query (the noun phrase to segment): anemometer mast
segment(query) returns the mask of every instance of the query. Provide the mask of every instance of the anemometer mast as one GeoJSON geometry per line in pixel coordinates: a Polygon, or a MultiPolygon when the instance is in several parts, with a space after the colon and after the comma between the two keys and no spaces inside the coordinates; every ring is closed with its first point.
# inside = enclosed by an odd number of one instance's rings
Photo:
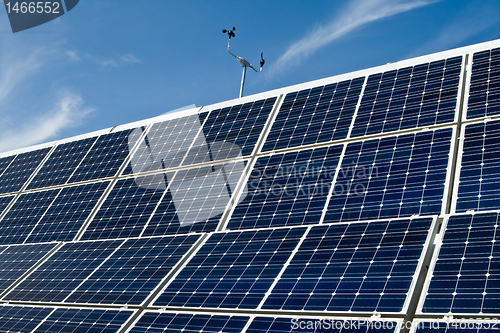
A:
{"type": "Polygon", "coordinates": [[[223,29],[222,31],[225,35],[227,33],[229,38],[228,41],[228,52],[239,61],[243,68],[241,83],[240,89],[239,98],[243,97],[244,84],[246,75],[246,71],[247,67],[253,68],[252,69],[256,72],[261,72],[265,61],[263,58],[263,53],[261,50],[260,70],[256,70],[248,61],[241,57],[237,56],[230,51],[230,42],[232,37],[235,37],[235,27],[234,27],[230,30],[223,29]]]}

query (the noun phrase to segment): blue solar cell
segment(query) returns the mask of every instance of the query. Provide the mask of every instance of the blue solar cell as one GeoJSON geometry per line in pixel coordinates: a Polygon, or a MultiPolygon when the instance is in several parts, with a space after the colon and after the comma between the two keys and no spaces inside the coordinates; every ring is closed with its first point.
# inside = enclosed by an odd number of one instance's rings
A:
{"type": "Polygon", "coordinates": [[[146,312],[128,333],[140,333],[144,332],[151,333],[175,332],[196,333],[238,333],[242,331],[249,319],[248,316],[215,315],[195,314],[182,314],[146,312]]]}
{"type": "Polygon", "coordinates": [[[219,233],[214,233],[167,287],[154,304],[161,306],[225,308],[255,309],[260,303],[299,241],[306,229],[302,228],[284,229],[219,233]]]}
{"type": "Polygon", "coordinates": [[[52,308],[38,307],[18,307],[2,305],[0,308],[0,332],[19,333],[30,333],[39,325],[41,321],[49,315],[53,310],[52,308]]]}
{"type": "Polygon", "coordinates": [[[56,252],[36,270],[32,273],[20,284],[3,298],[11,300],[61,302],[75,290],[98,266],[104,262],[123,241],[114,241],[84,242],[66,244],[56,252]]]}
{"type": "Polygon", "coordinates": [[[313,227],[264,304],[262,309],[322,311],[385,312],[402,312],[404,305],[423,250],[433,218],[424,218],[349,224],[337,224],[325,226],[313,227]]]}
{"type": "Polygon", "coordinates": [[[13,156],[3,157],[5,158],[0,158],[0,177],[3,173],[8,167],[12,162],[16,156],[17,155],[11,155],[13,156]]]}
{"type": "Polygon", "coordinates": [[[500,248],[497,244],[500,236],[497,232],[499,219],[497,212],[471,215],[456,215],[449,218],[444,234],[442,243],[427,292],[422,310],[425,313],[464,313],[497,314],[500,310],[500,248]]]}
{"type": "Polygon", "coordinates": [[[31,182],[26,189],[32,189],[65,184],[73,173],[89,150],[96,141],[96,137],[86,139],[60,145],[55,149],[31,182]]]}
{"type": "Polygon", "coordinates": [[[317,87],[287,94],[262,150],[269,151],[290,147],[294,147],[346,138],[348,133],[365,78],[361,77],[354,79],[317,87]]]}
{"type": "Polygon", "coordinates": [[[121,166],[128,155],[131,148],[129,145],[129,136],[133,135],[134,129],[121,131],[100,136],[90,150],[76,170],[68,181],[70,183],[102,178],[115,176],[121,166]]]}
{"type": "Polygon", "coordinates": [[[443,123],[454,121],[455,117],[462,59],[462,56],[427,63],[412,67],[408,67],[372,75],[368,78],[364,93],[351,136],[355,137],[443,123]]]}
{"type": "Polygon", "coordinates": [[[242,194],[241,201],[235,209],[228,224],[228,229],[238,229],[275,226],[283,226],[319,223],[338,163],[343,146],[333,146],[261,157],[258,159],[247,183],[247,192],[242,194]]]}
{"type": "Polygon", "coordinates": [[[391,333],[396,331],[399,326],[397,322],[387,321],[381,321],[369,323],[366,319],[343,319],[325,318],[321,319],[313,318],[291,318],[269,317],[255,317],[245,333],[290,333],[297,332],[320,333],[332,332],[333,333],[347,332],[352,333],[391,333]]]}
{"type": "Polygon", "coordinates": [[[30,243],[57,241],[69,241],[73,240],[110,183],[108,182],[98,182],[90,184],[63,188],[38,222],[34,229],[28,237],[25,242],[30,243]]]}
{"type": "Polygon", "coordinates": [[[32,267],[50,251],[55,247],[55,244],[37,244],[33,245],[23,245],[4,247],[0,247],[0,294],[4,291],[28,270],[32,267]]]}
{"type": "Polygon", "coordinates": [[[168,190],[148,224],[144,229],[142,236],[149,236],[195,232],[206,232],[215,231],[218,224],[229,203],[234,199],[234,194],[239,181],[243,174],[246,161],[237,162],[178,171],[170,185],[168,190]]]}
{"type": "Polygon", "coordinates": [[[452,133],[451,128],[392,137],[349,143],[334,187],[324,222],[350,221],[423,215],[439,214],[442,208],[444,187],[445,185],[452,133]]]}
{"type": "Polygon", "coordinates": [[[45,319],[41,325],[37,327],[36,332],[56,333],[61,332],[70,332],[81,333],[86,332],[113,333],[118,332],[133,313],[133,311],[103,310],[99,309],[71,309],[57,308],[45,319]]]}
{"type": "MultiPolygon", "coordinates": [[[[153,124],[145,137],[140,143],[138,149],[131,158],[130,164],[124,172],[124,174],[138,173],[143,172],[157,170],[179,166],[184,159],[189,154],[191,146],[198,147],[206,144],[204,137],[198,134],[201,130],[203,122],[198,114],[170,120],[159,123],[153,124]]],[[[134,143],[139,140],[139,135],[142,134],[142,129],[136,129],[137,133],[132,136],[131,142],[134,143]]]]}
{"type": "Polygon", "coordinates": [[[0,194],[19,191],[29,178],[45,157],[50,150],[50,148],[46,148],[17,155],[15,159],[10,164],[0,176],[0,194]]]}
{"type": "Polygon", "coordinates": [[[475,53],[473,57],[471,78],[467,112],[467,118],[470,119],[496,115],[500,114],[500,48],[475,53]]]}
{"type": "Polygon", "coordinates": [[[460,178],[456,208],[456,212],[463,212],[469,209],[479,211],[500,208],[500,174],[497,172],[500,165],[500,121],[491,121],[491,122],[467,125],[465,129],[465,138],[463,146],[463,151],[460,174],[460,178]]]}
{"type": "Polygon", "coordinates": [[[96,239],[107,239],[114,238],[135,237],[139,236],[162,197],[165,190],[168,179],[172,179],[174,173],[161,174],[118,180],[114,187],[87,228],[82,237],[83,240],[96,239]]]}
{"type": "Polygon", "coordinates": [[[141,304],[179,261],[198,239],[198,234],[197,235],[183,236],[128,240],[96,270],[67,298],[64,302],[85,303],[118,304],[141,304]]]}
{"type": "Polygon", "coordinates": [[[206,118],[200,137],[196,139],[197,146],[194,145],[183,161],[183,165],[219,160],[229,158],[234,153],[246,156],[252,153],[277,98],[273,97],[265,100],[260,100],[240,105],[236,105],[222,109],[212,110],[206,118]]]}

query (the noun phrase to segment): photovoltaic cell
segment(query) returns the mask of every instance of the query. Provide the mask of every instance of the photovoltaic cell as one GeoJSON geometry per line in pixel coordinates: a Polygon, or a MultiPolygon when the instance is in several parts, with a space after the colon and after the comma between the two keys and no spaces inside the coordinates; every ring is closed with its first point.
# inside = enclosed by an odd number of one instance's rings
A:
{"type": "Polygon", "coordinates": [[[378,322],[381,324],[379,328],[370,327],[367,325],[359,325],[357,320],[346,320],[330,318],[319,319],[311,318],[295,318],[273,317],[255,317],[245,333],[296,333],[300,332],[315,333],[338,333],[342,332],[357,333],[394,333],[398,327],[397,322],[386,321],[382,327],[382,322],[378,322]],[[351,322],[355,323],[355,327],[351,327],[351,322]]]}
{"type": "Polygon", "coordinates": [[[261,157],[257,161],[247,183],[247,192],[235,209],[228,224],[228,229],[237,229],[284,226],[319,223],[334,176],[343,147],[339,145],[261,157]]]}
{"type": "Polygon", "coordinates": [[[112,133],[100,136],[86,156],[68,181],[70,183],[115,176],[117,172],[129,154],[129,136],[135,130],[131,129],[128,130],[112,133]]]}
{"type": "Polygon", "coordinates": [[[326,225],[312,228],[268,298],[262,308],[280,310],[377,312],[402,312],[404,305],[417,268],[433,218],[380,221],[364,223],[326,225]]]}
{"type": "Polygon", "coordinates": [[[17,155],[0,177],[0,194],[19,191],[42,161],[50,150],[50,148],[46,148],[17,155]]]}
{"type": "Polygon", "coordinates": [[[238,333],[242,331],[249,319],[248,316],[209,315],[201,314],[163,313],[146,312],[128,333],[153,333],[174,332],[197,333],[238,333]]]}
{"type": "MultiPolygon", "coordinates": [[[[178,171],[170,185],[169,189],[163,198],[155,213],[146,227],[142,236],[149,236],[197,232],[206,232],[215,231],[226,208],[233,198],[239,181],[243,174],[246,162],[241,161],[230,163],[183,170],[178,171]]],[[[247,191],[245,187],[243,197],[247,191]]]]}
{"type": "Polygon", "coordinates": [[[493,49],[475,53],[473,57],[471,78],[468,103],[467,118],[471,119],[500,114],[500,48],[493,49]]]}
{"type": "Polygon", "coordinates": [[[124,241],[101,241],[97,242],[89,242],[67,243],[57,251],[35,271],[30,274],[27,278],[12,291],[4,297],[4,299],[15,300],[52,302],[61,302],[69,295],[120,245],[124,241]]]}
{"type": "Polygon", "coordinates": [[[0,158],[0,177],[3,173],[8,167],[12,162],[16,156],[17,155],[11,155],[13,156],[3,157],[5,158],[0,158]]]}
{"type": "Polygon", "coordinates": [[[5,247],[0,247],[0,294],[2,293],[13,283],[41,259],[51,250],[55,247],[55,244],[35,244],[33,245],[21,245],[5,247]]]}
{"type": "MultiPolygon", "coordinates": [[[[0,199],[0,214],[5,210],[15,196],[13,195],[9,196],[1,196],[0,199]]],[[[0,224],[1,226],[1,221],[0,224]]]]}
{"type": "Polygon", "coordinates": [[[82,237],[83,240],[96,239],[107,239],[114,238],[135,237],[139,236],[165,191],[168,178],[172,180],[173,173],[162,174],[156,175],[124,179],[118,180],[114,187],[87,228],[82,237]]]}
{"type": "Polygon", "coordinates": [[[284,229],[219,233],[213,234],[167,287],[154,304],[161,306],[225,308],[255,309],[259,304],[272,284],[299,241],[305,231],[305,228],[284,229]]]}
{"type": "Polygon", "coordinates": [[[58,185],[65,184],[96,140],[96,137],[86,139],[67,143],[57,146],[50,156],[27,187],[27,189],[32,189],[58,185]]]}
{"type": "Polygon", "coordinates": [[[336,180],[325,218],[325,222],[351,221],[424,215],[440,214],[442,205],[452,134],[452,129],[433,130],[411,134],[350,143],[347,147],[338,176],[336,180]]]}
{"type": "Polygon", "coordinates": [[[108,333],[117,333],[133,313],[133,311],[126,311],[91,309],[73,309],[57,308],[50,314],[36,330],[35,332],[46,333],[72,332],[79,333],[89,333],[93,332],[108,333]]]}
{"type": "Polygon", "coordinates": [[[442,243],[425,298],[425,302],[422,309],[423,313],[446,313],[457,314],[461,313],[480,314],[498,314],[500,310],[500,247],[498,242],[500,238],[498,231],[498,213],[486,213],[482,214],[458,215],[449,217],[443,237],[442,243]]]}
{"type": "Polygon", "coordinates": [[[356,137],[405,129],[426,126],[454,121],[455,117],[462,57],[455,57],[372,75],[368,78],[360,107],[357,114],[351,137],[356,137]]]}
{"type": "MultiPolygon", "coordinates": [[[[260,100],[240,105],[236,105],[211,111],[207,117],[203,126],[200,136],[204,136],[205,143],[198,147],[193,147],[184,160],[183,165],[213,161],[227,158],[231,154],[230,150],[239,150],[241,156],[246,156],[252,153],[277,98],[273,97],[265,100],[260,100]],[[209,151],[207,155],[207,146],[209,151]]],[[[197,142],[204,141],[197,137],[197,142]]]]}
{"type": "Polygon", "coordinates": [[[85,185],[66,187],[60,190],[58,195],[38,223],[25,242],[30,243],[57,241],[69,241],[73,240],[103,194],[110,182],[98,182],[85,185]]]}
{"type": "Polygon", "coordinates": [[[183,236],[126,240],[117,251],[106,260],[104,264],[92,273],[89,278],[68,297],[64,302],[112,304],[141,304],[153,290],[188,251],[198,239],[200,235],[183,236]]]}
{"type": "MultiPolygon", "coordinates": [[[[123,174],[137,173],[164,169],[179,166],[189,152],[191,146],[199,147],[206,143],[202,135],[198,136],[202,123],[198,114],[170,120],[159,123],[153,124],[146,136],[140,143],[139,147],[133,156],[129,165],[123,174]]],[[[132,136],[138,139],[129,139],[129,145],[134,144],[139,138],[139,134],[132,136]]],[[[135,129],[138,131],[142,134],[142,129],[135,129]]]]}
{"type": "Polygon", "coordinates": [[[30,333],[39,325],[41,321],[49,315],[53,310],[52,308],[40,307],[18,307],[2,305],[0,308],[0,332],[19,333],[30,333]]]}
{"type": "Polygon", "coordinates": [[[464,212],[470,209],[478,211],[500,208],[500,175],[498,172],[500,165],[500,121],[492,121],[490,122],[467,125],[465,129],[465,137],[463,146],[456,212],[464,212]]]}
{"type": "Polygon", "coordinates": [[[275,121],[263,147],[262,151],[270,151],[279,149],[323,142],[346,138],[348,133],[365,78],[361,77],[355,79],[313,88],[287,94],[285,98],[275,121]]]}

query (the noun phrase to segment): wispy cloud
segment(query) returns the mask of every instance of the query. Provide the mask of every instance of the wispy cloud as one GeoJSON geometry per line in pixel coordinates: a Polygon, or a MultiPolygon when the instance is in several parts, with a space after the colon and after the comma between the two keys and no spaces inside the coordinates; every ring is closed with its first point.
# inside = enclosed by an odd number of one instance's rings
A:
{"type": "Polygon", "coordinates": [[[288,47],[268,73],[278,72],[283,70],[286,66],[299,63],[322,47],[336,40],[354,30],[362,26],[374,21],[418,8],[436,2],[436,0],[352,0],[344,10],[335,18],[330,22],[325,25],[319,26],[314,30],[288,47]]]}
{"type": "Polygon", "coordinates": [[[116,58],[103,59],[95,58],[94,59],[101,67],[106,68],[115,68],[126,65],[130,65],[134,64],[141,63],[141,60],[131,54],[124,54],[126,55],[121,55],[116,58]]]}
{"type": "Polygon", "coordinates": [[[7,151],[44,142],[54,137],[63,129],[73,126],[79,125],[83,119],[95,109],[85,106],[83,98],[79,95],[66,92],[62,94],[54,104],[51,110],[49,110],[42,116],[32,120],[31,122],[20,124],[14,129],[2,130],[0,134],[0,151],[7,151]]]}

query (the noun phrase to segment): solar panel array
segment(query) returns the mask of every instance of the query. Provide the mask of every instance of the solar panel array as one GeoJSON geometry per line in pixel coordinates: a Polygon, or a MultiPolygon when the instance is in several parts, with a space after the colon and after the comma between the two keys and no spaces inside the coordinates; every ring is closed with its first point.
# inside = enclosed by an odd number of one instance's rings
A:
{"type": "MultiPolygon", "coordinates": [[[[500,79],[500,41],[494,41],[234,100],[110,129],[13,153],[4,153],[0,158],[0,332],[318,332],[343,331],[392,333],[435,329],[447,331],[464,316],[480,316],[486,325],[500,319],[500,258],[498,226],[500,211],[500,79]]],[[[495,330],[491,325],[467,329],[495,330]]]]}

